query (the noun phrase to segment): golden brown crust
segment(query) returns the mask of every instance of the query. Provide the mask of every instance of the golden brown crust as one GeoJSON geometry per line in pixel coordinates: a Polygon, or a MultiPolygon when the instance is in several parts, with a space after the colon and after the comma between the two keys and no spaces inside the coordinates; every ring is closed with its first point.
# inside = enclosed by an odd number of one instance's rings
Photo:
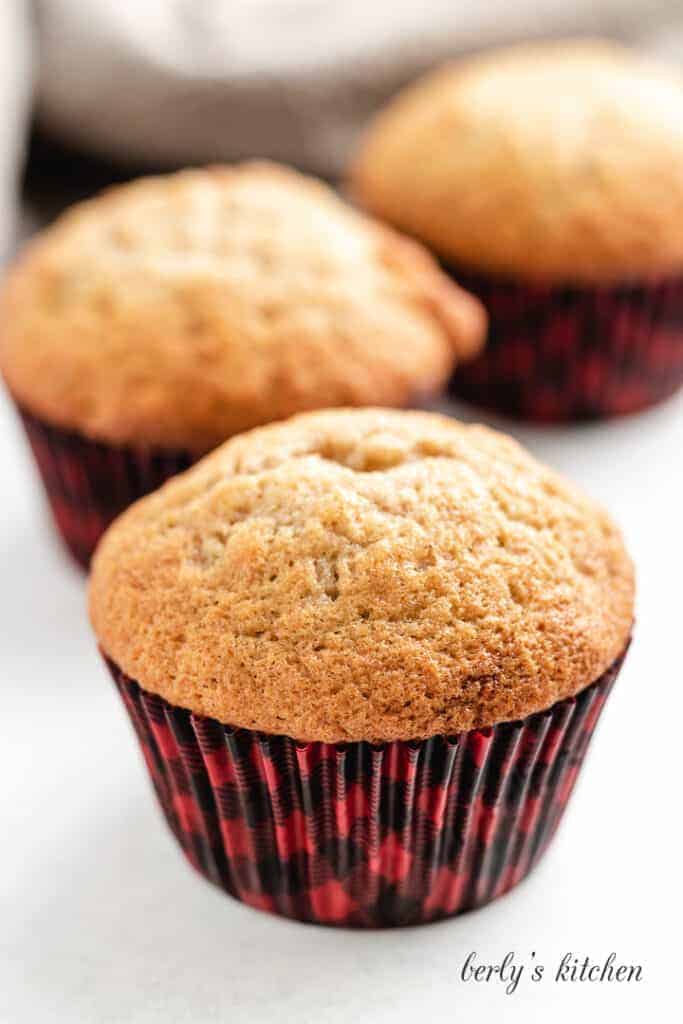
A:
{"type": "Polygon", "coordinates": [[[601,509],[503,435],[427,413],[372,410],[337,410],[300,416],[235,438],[126,512],[105,536],[95,556],[90,592],[91,619],[103,650],[146,689],[174,703],[234,725],[311,740],[394,740],[456,732],[536,712],[583,688],[599,677],[626,645],[633,618],[633,570],[619,533],[601,509]]]}
{"type": "Polygon", "coordinates": [[[427,243],[453,262],[486,272],[556,281],[608,281],[683,271],[683,76],[614,44],[586,41],[519,46],[464,61],[433,72],[399,95],[371,124],[351,176],[351,190],[369,210],[427,243]]]}
{"type": "Polygon", "coordinates": [[[205,451],[238,431],[304,410],[339,404],[402,405],[440,388],[457,361],[475,353],[483,342],[486,317],[479,302],[450,282],[423,248],[351,209],[321,183],[272,164],[247,164],[236,167],[217,167],[136,181],[73,208],[27,248],[6,283],[0,311],[0,364],[13,395],[31,411],[53,423],[113,443],[134,443],[205,451]]]}

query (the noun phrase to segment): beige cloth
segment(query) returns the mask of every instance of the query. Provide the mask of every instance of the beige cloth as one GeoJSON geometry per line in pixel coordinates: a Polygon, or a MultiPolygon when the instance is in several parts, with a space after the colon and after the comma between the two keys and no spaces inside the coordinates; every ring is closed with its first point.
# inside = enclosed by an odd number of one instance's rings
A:
{"type": "Polygon", "coordinates": [[[41,51],[40,100],[43,119],[57,133],[109,156],[173,164],[265,154],[330,176],[338,173],[363,121],[396,88],[431,64],[470,49],[534,35],[599,32],[635,38],[668,15],[672,0],[369,0],[174,0],[95,0],[42,0],[40,22],[41,51]]]}

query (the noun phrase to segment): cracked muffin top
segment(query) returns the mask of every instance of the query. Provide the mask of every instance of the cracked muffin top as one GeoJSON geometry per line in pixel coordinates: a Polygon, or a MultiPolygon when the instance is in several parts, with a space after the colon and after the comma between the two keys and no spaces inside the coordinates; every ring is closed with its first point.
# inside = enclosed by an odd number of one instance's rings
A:
{"type": "Polygon", "coordinates": [[[421,247],[353,210],[321,183],[274,164],[247,164],[234,167],[216,167],[139,180],[74,207],[29,245],[9,276],[0,305],[0,364],[13,396],[33,413],[55,424],[104,441],[207,451],[236,432],[300,411],[335,405],[404,405],[441,387],[457,362],[475,354],[483,341],[486,317],[478,301],[453,283],[421,247]]]}
{"type": "Polygon", "coordinates": [[[618,45],[594,40],[522,45],[471,58],[433,72],[402,92],[371,124],[352,172],[352,189],[365,207],[435,248],[445,259],[478,271],[542,280],[600,282],[683,272],[683,77],[678,70],[661,66],[618,45]]]}
{"type": "Polygon", "coordinates": [[[618,530],[598,506],[502,434],[428,413],[373,410],[335,410],[298,416],[235,438],[128,510],[108,531],[96,552],[90,588],[90,616],[103,651],[147,691],[225,723],[306,740],[337,741],[412,739],[456,732],[538,712],[595,681],[625,648],[633,620],[633,570],[618,530]]]}

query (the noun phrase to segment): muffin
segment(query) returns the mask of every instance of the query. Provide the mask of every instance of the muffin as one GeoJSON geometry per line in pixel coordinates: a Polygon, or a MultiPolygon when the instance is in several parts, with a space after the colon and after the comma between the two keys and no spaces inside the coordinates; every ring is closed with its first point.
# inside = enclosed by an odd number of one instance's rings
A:
{"type": "Polygon", "coordinates": [[[575,420],[633,412],[670,395],[683,383],[683,77],[615,44],[585,41],[520,46],[469,59],[434,72],[400,95],[371,125],[351,175],[351,188],[365,207],[428,244],[485,304],[491,318],[486,351],[453,381],[454,393],[504,413],[535,420],[575,420]]]}
{"type": "Polygon", "coordinates": [[[619,533],[602,510],[504,435],[425,412],[332,410],[302,415],[233,438],[192,468],[131,507],[108,531],[94,556],[89,608],[95,633],[134,724],[165,816],[192,865],[227,892],[250,905],[306,921],[362,927],[426,922],[486,903],[515,885],[538,860],[559,822],[598,716],[627,648],[633,617],[633,572],[619,533]]]}
{"type": "Polygon", "coordinates": [[[322,184],[274,164],[247,164],[237,167],[215,167],[136,181],[73,208],[31,244],[10,273],[0,301],[0,368],[23,417],[60,531],[76,558],[86,565],[101,533],[120,510],[235,433],[301,411],[340,404],[400,406],[417,402],[445,384],[455,364],[475,354],[483,339],[486,318],[479,302],[452,283],[423,248],[354,211],[322,184]]]}

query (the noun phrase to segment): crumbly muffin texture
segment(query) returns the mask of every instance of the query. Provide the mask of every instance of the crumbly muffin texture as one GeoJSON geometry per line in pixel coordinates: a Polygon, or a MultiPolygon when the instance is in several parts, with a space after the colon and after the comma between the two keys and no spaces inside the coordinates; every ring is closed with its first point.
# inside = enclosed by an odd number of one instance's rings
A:
{"type": "Polygon", "coordinates": [[[479,302],[444,276],[426,250],[353,210],[323,184],[276,165],[259,163],[194,170],[136,181],[73,208],[30,245],[9,276],[0,305],[0,364],[12,394],[32,412],[52,423],[104,441],[205,451],[239,431],[300,411],[339,404],[404,405],[442,386],[457,362],[477,353],[485,333],[485,315],[479,302]]]}
{"type": "Polygon", "coordinates": [[[433,72],[400,94],[370,125],[351,174],[352,190],[367,208],[434,247],[446,260],[475,270],[538,280],[596,282],[679,274],[683,269],[683,76],[676,70],[663,67],[615,44],[595,40],[523,45],[469,59],[433,72]]]}
{"type": "Polygon", "coordinates": [[[110,529],[96,553],[90,588],[90,616],[104,653],[144,688],[174,703],[232,725],[319,741],[384,741],[453,733],[537,712],[594,682],[625,648],[633,620],[634,573],[619,532],[600,508],[502,434],[428,413],[372,410],[336,410],[300,416],[232,439],[188,471],[130,508],[110,529]]]}

